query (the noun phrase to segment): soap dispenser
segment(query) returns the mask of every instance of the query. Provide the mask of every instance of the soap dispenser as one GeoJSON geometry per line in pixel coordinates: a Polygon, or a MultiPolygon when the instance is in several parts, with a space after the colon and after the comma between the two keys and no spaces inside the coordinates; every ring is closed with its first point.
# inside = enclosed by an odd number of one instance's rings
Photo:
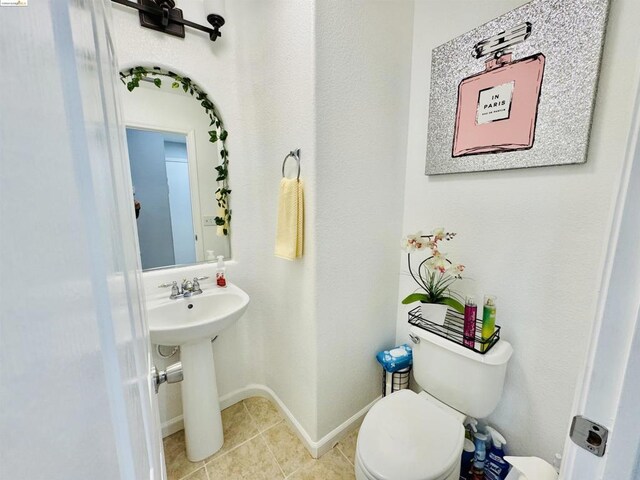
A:
{"type": "Polygon", "coordinates": [[[216,283],[218,287],[227,287],[225,273],[224,256],[221,255],[217,257],[218,261],[217,263],[216,278],[216,283]]]}

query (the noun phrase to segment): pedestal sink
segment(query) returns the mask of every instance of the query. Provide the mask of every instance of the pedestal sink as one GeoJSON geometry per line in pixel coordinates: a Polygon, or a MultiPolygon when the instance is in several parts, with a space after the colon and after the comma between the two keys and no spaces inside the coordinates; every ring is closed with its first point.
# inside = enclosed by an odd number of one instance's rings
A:
{"type": "Polygon", "coordinates": [[[162,345],[180,345],[183,372],[182,395],[184,424],[187,456],[190,461],[195,462],[205,459],[220,449],[224,442],[211,340],[214,337],[241,317],[247,308],[249,301],[248,295],[235,285],[229,283],[225,289],[203,284],[203,294],[171,300],[167,293],[166,297],[148,302],[148,318],[152,343],[162,345]]]}

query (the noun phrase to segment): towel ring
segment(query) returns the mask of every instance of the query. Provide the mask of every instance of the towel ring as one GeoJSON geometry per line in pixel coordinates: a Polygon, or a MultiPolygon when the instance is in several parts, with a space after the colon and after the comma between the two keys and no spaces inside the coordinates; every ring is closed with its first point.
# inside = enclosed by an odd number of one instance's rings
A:
{"type": "Polygon", "coordinates": [[[297,173],[297,180],[299,181],[301,169],[300,164],[300,149],[299,149],[292,151],[288,154],[285,157],[283,161],[282,168],[282,177],[285,178],[285,167],[287,160],[291,157],[292,157],[296,160],[298,172],[297,173]]]}

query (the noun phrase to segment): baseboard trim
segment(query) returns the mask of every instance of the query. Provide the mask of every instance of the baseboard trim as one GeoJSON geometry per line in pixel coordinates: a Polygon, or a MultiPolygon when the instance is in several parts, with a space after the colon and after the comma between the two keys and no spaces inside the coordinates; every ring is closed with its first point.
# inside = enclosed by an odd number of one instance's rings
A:
{"type": "Polygon", "coordinates": [[[162,423],[161,427],[162,433],[162,437],[164,438],[183,429],[184,429],[183,414],[173,418],[167,421],[162,423]]]}
{"type": "MultiPolygon", "coordinates": [[[[220,408],[224,409],[249,397],[258,396],[266,398],[272,401],[277,405],[284,417],[307,449],[313,458],[318,458],[330,450],[343,438],[356,428],[369,410],[381,397],[377,398],[330,432],[317,441],[313,441],[310,436],[274,391],[268,387],[258,384],[252,384],[222,396],[220,400],[220,408]]],[[[167,421],[162,424],[162,434],[164,438],[184,428],[182,414],[167,421]]]]}

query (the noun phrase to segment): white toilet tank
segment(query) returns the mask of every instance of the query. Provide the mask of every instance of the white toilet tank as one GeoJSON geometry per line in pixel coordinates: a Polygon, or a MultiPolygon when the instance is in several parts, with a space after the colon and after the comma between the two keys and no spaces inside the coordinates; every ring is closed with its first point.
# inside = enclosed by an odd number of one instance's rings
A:
{"type": "Polygon", "coordinates": [[[419,343],[413,343],[413,376],[421,388],[434,397],[458,411],[475,418],[484,418],[491,414],[496,407],[502,395],[507,364],[513,352],[511,345],[503,340],[498,341],[487,354],[479,354],[413,325],[410,329],[411,335],[419,339],[419,343]]]}

